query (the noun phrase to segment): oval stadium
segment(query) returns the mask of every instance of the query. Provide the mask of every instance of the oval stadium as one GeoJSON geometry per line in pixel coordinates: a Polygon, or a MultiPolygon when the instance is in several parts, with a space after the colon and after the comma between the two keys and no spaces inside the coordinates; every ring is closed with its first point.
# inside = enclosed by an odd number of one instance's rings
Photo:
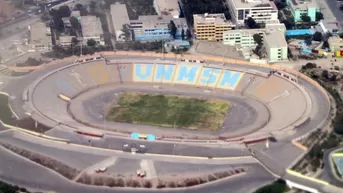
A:
{"type": "Polygon", "coordinates": [[[253,64],[248,62],[216,57],[202,56],[126,52],[102,52],[89,56],[68,58],[57,60],[43,66],[26,68],[35,71],[8,83],[3,90],[9,97],[9,105],[15,118],[20,119],[32,118],[35,122],[35,126],[42,125],[47,129],[37,132],[14,127],[0,132],[0,137],[8,149],[21,149],[40,156],[60,164],[59,169],[39,163],[45,167],[34,165],[29,161],[17,163],[8,152],[8,162],[14,166],[18,163],[17,173],[22,168],[31,168],[24,172],[22,177],[17,177],[16,173],[4,180],[26,186],[35,190],[47,190],[57,192],[152,192],[146,188],[156,188],[153,192],[226,192],[245,193],[252,192],[261,186],[280,178],[286,181],[288,186],[312,192],[331,192],[332,186],[323,182],[305,178],[291,169],[303,155],[308,148],[297,142],[317,129],[324,127],[328,122],[330,111],[330,98],[324,89],[317,83],[304,75],[293,70],[271,65],[253,64]],[[42,178],[33,183],[27,177],[30,171],[41,173],[42,178]],[[120,189],[122,187],[138,187],[143,188],[138,190],[130,188],[120,189]],[[137,178],[142,174],[137,171],[143,172],[145,177],[137,178]],[[50,182],[57,181],[58,186],[50,182]]]}

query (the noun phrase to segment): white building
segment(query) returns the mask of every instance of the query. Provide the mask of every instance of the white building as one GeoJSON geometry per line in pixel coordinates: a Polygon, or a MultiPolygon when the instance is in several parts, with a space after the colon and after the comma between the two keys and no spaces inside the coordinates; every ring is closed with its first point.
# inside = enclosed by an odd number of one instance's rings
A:
{"type": "Polygon", "coordinates": [[[287,51],[288,51],[286,42],[285,37],[286,28],[284,24],[277,23],[275,24],[266,24],[266,28],[256,29],[232,30],[224,32],[223,35],[223,42],[225,45],[236,46],[237,50],[241,50],[245,58],[249,58],[251,53],[246,50],[255,49],[257,45],[254,39],[254,34],[258,34],[261,36],[266,53],[268,57],[271,62],[276,62],[279,57],[278,52],[274,51],[280,48],[275,48],[282,44],[281,50],[282,50],[281,56],[281,60],[285,60],[284,53],[286,53],[286,59],[287,57],[287,51]],[[284,50],[284,44],[282,43],[286,43],[286,50],[284,50]],[[277,43],[273,44],[274,38],[277,43]],[[276,53],[275,58],[272,54],[276,53]]]}
{"type": "Polygon", "coordinates": [[[82,29],[83,40],[83,44],[87,44],[87,41],[91,39],[95,40],[97,44],[104,45],[106,45],[105,44],[103,36],[103,31],[100,19],[95,16],[82,16],[80,20],[81,25],[82,29]]]}
{"type": "Polygon", "coordinates": [[[265,23],[268,21],[274,20],[278,20],[278,10],[274,2],[269,0],[227,0],[229,8],[231,13],[232,19],[238,25],[244,25],[244,21],[250,17],[251,17],[258,23],[265,23]]]}
{"type": "Polygon", "coordinates": [[[29,47],[28,51],[30,52],[43,51],[48,51],[52,49],[52,45],[51,32],[49,27],[47,27],[45,23],[41,22],[37,22],[29,26],[29,30],[30,34],[28,45],[29,47]]]}
{"type": "Polygon", "coordinates": [[[156,11],[159,16],[166,15],[170,15],[174,17],[175,18],[179,18],[180,14],[180,7],[178,1],[179,0],[154,0],[154,7],[156,11]]]}
{"type": "Polygon", "coordinates": [[[125,4],[121,4],[117,3],[111,5],[111,15],[113,28],[116,38],[117,41],[125,41],[125,37],[123,31],[122,31],[124,23],[125,24],[129,24],[130,22],[126,6],[125,4]]]}
{"type": "Polygon", "coordinates": [[[284,37],[285,34],[280,31],[276,30],[274,31],[266,31],[263,35],[263,44],[267,57],[268,61],[271,63],[275,62],[284,61],[288,60],[288,46],[286,41],[284,37]]]}
{"type": "Polygon", "coordinates": [[[72,44],[72,40],[74,36],[60,36],[58,42],[59,46],[66,47],[70,47],[72,44]]]}

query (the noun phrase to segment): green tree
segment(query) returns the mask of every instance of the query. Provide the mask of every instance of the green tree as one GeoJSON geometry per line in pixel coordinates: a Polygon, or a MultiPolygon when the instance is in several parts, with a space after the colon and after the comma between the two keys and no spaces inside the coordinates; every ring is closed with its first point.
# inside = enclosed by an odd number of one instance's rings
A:
{"type": "Polygon", "coordinates": [[[328,70],[323,70],[321,76],[327,79],[329,79],[329,74],[328,70]]]}
{"type": "Polygon", "coordinates": [[[316,12],[316,21],[319,21],[324,19],[324,17],[322,13],[320,12],[316,12]]]}
{"type": "Polygon", "coordinates": [[[257,45],[261,46],[263,41],[261,35],[259,34],[254,34],[253,37],[254,40],[257,45]]]}
{"type": "Polygon", "coordinates": [[[255,29],[260,28],[260,25],[256,23],[256,21],[251,17],[249,17],[246,21],[246,25],[251,29],[255,29]]]}
{"type": "Polygon", "coordinates": [[[126,42],[131,40],[132,36],[131,30],[129,25],[127,24],[123,24],[121,32],[122,31],[124,35],[124,38],[126,42]]]}
{"type": "Polygon", "coordinates": [[[96,45],[96,41],[94,39],[90,39],[88,40],[87,41],[87,46],[94,47],[96,45]]]}
{"type": "Polygon", "coordinates": [[[177,28],[173,20],[171,20],[168,26],[170,34],[174,39],[176,38],[177,28]]]}
{"type": "Polygon", "coordinates": [[[313,34],[313,38],[311,38],[315,41],[317,41],[321,42],[323,40],[323,36],[322,33],[318,32],[316,32],[313,34]]]}
{"type": "Polygon", "coordinates": [[[310,17],[307,15],[302,15],[301,18],[302,21],[305,22],[311,22],[311,17],[310,17]]]}
{"type": "Polygon", "coordinates": [[[182,29],[181,33],[181,37],[183,41],[185,38],[185,33],[184,29],[182,29]]]}

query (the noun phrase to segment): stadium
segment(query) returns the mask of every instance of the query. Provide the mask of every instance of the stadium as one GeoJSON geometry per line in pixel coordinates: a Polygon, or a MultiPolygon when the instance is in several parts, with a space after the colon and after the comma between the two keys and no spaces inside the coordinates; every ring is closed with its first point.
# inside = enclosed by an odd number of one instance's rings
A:
{"type": "Polygon", "coordinates": [[[199,151],[181,152],[186,156],[202,156],[210,158],[219,157],[226,158],[241,155],[254,157],[270,172],[275,176],[283,178],[292,186],[308,190],[308,186],[323,191],[323,185],[319,183],[305,180],[286,171],[300,159],[305,149],[298,141],[317,129],[323,127],[327,124],[330,111],[330,100],[325,90],[317,83],[304,75],[290,69],[285,69],[272,65],[254,64],[247,62],[215,57],[183,55],[125,52],[104,52],[80,58],[73,57],[55,61],[42,67],[26,68],[34,71],[22,78],[9,84],[4,90],[10,97],[10,106],[16,118],[30,117],[40,124],[50,128],[44,135],[73,143],[85,144],[103,148],[122,149],[122,144],[126,141],[143,144],[149,147],[145,153],[151,153],[167,155],[178,154],[175,150],[171,151],[163,149],[163,143],[177,143],[203,144],[215,148],[217,144],[226,144],[230,147],[224,152],[220,150],[208,153],[199,151]],[[118,122],[107,120],[106,116],[113,106],[118,106],[122,93],[137,93],[137,92],[151,95],[172,96],[194,98],[205,101],[210,100],[218,100],[225,101],[231,105],[216,124],[220,124],[217,129],[186,129],[174,122],[166,126],[155,124],[141,124],[137,121],[118,122]],[[91,138],[87,143],[79,140],[80,135],[91,138]],[[244,147],[241,153],[236,153],[235,146],[244,147]],[[268,156],[261,153],[265,147],[267,142],[268,156]],[[109,145],[110,138],[117,141],[109,145]],[[131,133],[138,133],[137,140],[131,133]]]}

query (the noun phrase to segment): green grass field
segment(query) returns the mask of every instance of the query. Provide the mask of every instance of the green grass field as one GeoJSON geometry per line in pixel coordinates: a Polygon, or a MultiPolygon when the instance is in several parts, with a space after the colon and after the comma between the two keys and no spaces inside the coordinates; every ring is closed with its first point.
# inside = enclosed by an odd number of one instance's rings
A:
{"type": "Polygon", "coordinates": [[[106,116],[107,120],[111,121],[159,126],[180,128],[195,129],[213,131],[219,130],[222,123],[225,117],[225,113],[229,110],[231,104],[229,102],[221,100],[208,100],[170,95],[153,95],[141,93],[129,92],[121,93],[120,98],[118,103],[110,109],[106,116]]]}

